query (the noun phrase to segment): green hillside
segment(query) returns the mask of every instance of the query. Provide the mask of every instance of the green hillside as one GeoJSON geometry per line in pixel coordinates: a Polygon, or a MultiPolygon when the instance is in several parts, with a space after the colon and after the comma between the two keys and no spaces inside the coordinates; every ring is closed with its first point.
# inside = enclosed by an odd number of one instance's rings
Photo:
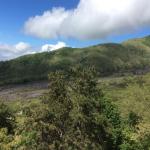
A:
{"type": "Polygon", "coordinates": [[[93,46],[85,48],[63,48],[56,51],[50,52],[39,53],[30,55],[23,56],[13,60],[2,62],[0,62],[0,84],[11,83],[20,83],[30,81],[42,80],[47,79],[47,74],[52,71],[61,70],[65,70],[72,66],[79,64],[83,66],[89,66],[94,65],[96,69],[100,72],[102,76],[107,76],[115,74],[122,74],[130,72],[131,73],[141,73],[149,71],[150,61],[150,37],[146,37],[142,39],[129,40],[121,44],[116,44],[112,43],[93,46]]]}

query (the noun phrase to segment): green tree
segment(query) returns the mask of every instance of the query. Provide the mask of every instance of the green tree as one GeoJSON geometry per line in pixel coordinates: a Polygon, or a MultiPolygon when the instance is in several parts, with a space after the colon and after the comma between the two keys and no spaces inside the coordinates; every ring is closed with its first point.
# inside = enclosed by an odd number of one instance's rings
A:
{"type": "Polygon", "coordinates": [[[85,68],[84,69],[79,66],[69,70],[66,75],[62,72],[56,72],[49,74],[49,91],[44,98],[43,102],[49,104],[49,112],[52,118],[51,122],[55,127],[60,135],[54,141],[55,148],[72,149],[114,149],[116,150],[117,144],[119,145],[121,140],[119,138],[121,133],[117,131],[117,125],[120,124],[120,117],[113,105],[111,105],[106,108],[106,102],[104,103],[105,99],[102,91],[99,87],[97,81],[96,71],[93,67],[85,68]],[[107,113],[111,110],[110,114],[107,113]],[[116,141],[114,143],[114,137],[116,141]]]}

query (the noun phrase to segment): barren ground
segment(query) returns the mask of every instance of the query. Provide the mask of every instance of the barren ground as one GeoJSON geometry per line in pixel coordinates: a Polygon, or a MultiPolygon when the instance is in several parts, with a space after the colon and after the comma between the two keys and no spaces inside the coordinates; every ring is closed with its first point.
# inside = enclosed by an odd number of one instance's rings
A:
{"type": "Polygon", "coordinates": [[[48,85],[46,81],[41,81],[43,82],[37,82],[24,84],[14,85],[0,86],[0,101],[5,101],[22,100],[27,100],[31,99],[38,98],[44,94],[47,90],[48,85]]]}

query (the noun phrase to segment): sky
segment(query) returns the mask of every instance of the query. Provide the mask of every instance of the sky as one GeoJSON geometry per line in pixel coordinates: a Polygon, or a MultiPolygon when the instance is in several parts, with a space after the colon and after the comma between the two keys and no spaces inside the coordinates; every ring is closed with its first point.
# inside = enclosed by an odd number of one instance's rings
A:
{"type": "Polygon", "coordinates": [[[36,53],[36,52],[51,51],[67,46],[72,47],[84,47],[97,44],[110,42],[114,42],[119,43],[125,40],[150,35],[150,0],[0,0],[0,60],[6,60],[10,59],[15,58],[22,55],[36,53]]]}

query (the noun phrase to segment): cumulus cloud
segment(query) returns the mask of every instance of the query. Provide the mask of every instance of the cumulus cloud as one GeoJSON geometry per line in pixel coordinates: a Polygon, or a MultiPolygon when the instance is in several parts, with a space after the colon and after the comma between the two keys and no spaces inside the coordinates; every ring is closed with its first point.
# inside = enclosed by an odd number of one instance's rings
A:
{"type": "Polygon", "coordinates": [[[65,10],[65,8],[53,8],[52,10],[46,11],[41,15],[32,17],[25,22],[24,29],[25,33],[34,36],[42,38],[70,37],[81,39],[95,39],[107,37],[111,35],[116,35],[129,32],[134,31],[145,26],[150,26],[150,0],[80,0],[79,4],[75,9],[69,10],[65,10]]]}
{"type": "Polygon", "coordinates": [[[65,47],[67,47],[67,44],[63,42],[59,42],[56,44],[46,44],[41,47],[41,52],[47,51],[51,51],[59,49],[65,47]]]}
{"type": "Polygon", "coordinates": [[[24,55],[29,54],[33,54],[39,52],[51,51],[59,49],[63,47],[67,47],[68,45],[65,43],[60,41],[55,44],[46,44],[40,47],[36,47],[36,48],[30,45],[29,43],[21,42],[18,43],[13,45],[5,44],[1,44],[0,42],[0,61],[5,60],[13,59],[14,58],[24,55]]]}
{"type": "Polygon", "coordinates": [[[6,60],[10,59],[23,55],[27,54],[32,53],[31,47],[30,44],[22,42],[20,42],[14,45],[4,44],[0,44],[0,60],[6,60]]]}
{"type": "Polygon", "coordinates": [[[15,48],[16,52],[23,52],[30,49],[31,48],[30,44],[22,42],[19,42],[19,43],[15,45],[15,48]]]}

